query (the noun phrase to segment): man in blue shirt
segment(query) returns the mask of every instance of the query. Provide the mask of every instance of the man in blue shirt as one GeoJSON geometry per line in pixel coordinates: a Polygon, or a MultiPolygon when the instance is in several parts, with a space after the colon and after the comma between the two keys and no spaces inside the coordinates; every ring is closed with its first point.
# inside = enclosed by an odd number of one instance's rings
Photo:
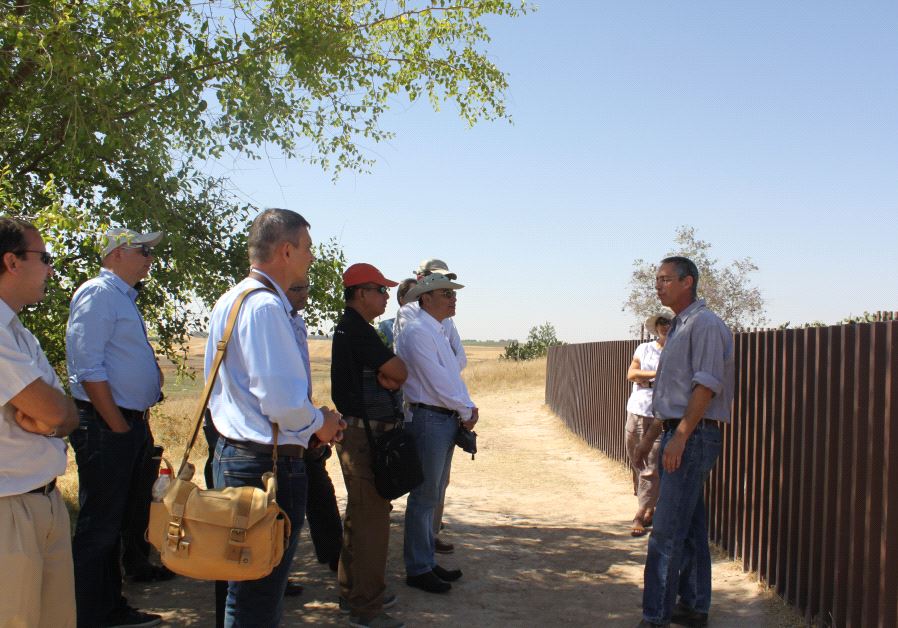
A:
{"type": "Polygon", "coordinates": [[[227,318],[236,299],[249,288],[257,289],[244,300],[211,394],[209,408],[214,426],[219,434],[213,466],[215,488],[247,486],[262,487],[262,475],[273,470],[272,451],[277,433],[277,500],[291,521],[291,534],[280,564],[268,576],[254,581],[229,582],[225,611],[225,626],[277,627],[281,621],[287,579],[306,505],[306,471],[303,456],[313,435],[325,445],[341,439],[344,424],[338,413],[326,407],[316,408],[309,398],[309,376],[290,319],[292,308],[284,291],[305,278],[313,257],[307,221],[297,213],[282,209],[267,209],[254,219],[248,235],[250,275],[219,298],[211,313],[205,359],[205,373],[208,378],[217,347],[225,332],[227,318]]]}
{"type": "Polygon", "coordinates": [[[643,461],[662,429],[661,453],[662,457],[661,483],[646,560],[642,627],[666,626],[670,623],[699,627],[707,625],[711,596],[711,565],[703,486],[721,451],[721,424],[730,422],[734,387],[734,346],[732,334],[722,320],[705,306],[704,300],[697,299],[698,271],[694,263],[686,257],[670,257],[662,260],[656,275],[656,291],[661,302],[675,312],[665,348],[661,355],[654,385],[653,410],[656,420],[644,435],[635,453],[636,461],[643,461]]]}
{"type": "MultiPolygon", "coordinates": [[[[153,247],[163,238],[160,232],[143,234],[119,228],[107,232],[102,255],[102,267],[99,276],[84,283],[76,292],[71,303],[66,335],[67,366],[71,391],[79,410],[80,426],[70,437],[78,465],[80,510],[73,541],[78,626],[150,626],[160,623],[161,617],[131,608],[121,595],[121,534],[127,523],[128,504],[138,499],[151,499],[142,489],[144,458],[154,445],[147,422],[148,409],[160,399],[162,379],[154,352],[148,340],[145,324],[137,307],[135,285],[146,277],[154,260],[153,247]]],[[[167,572],[160,572],[160,578],[169,577],[167,572]]]]}

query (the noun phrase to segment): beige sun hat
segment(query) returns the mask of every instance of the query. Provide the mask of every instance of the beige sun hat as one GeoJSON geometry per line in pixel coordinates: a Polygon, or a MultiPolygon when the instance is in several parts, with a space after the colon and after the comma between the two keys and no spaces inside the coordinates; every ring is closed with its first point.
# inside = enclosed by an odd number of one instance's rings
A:
{"type": "Polygon", "coordinates": [[[669,321],[672,321],[676,315],[669,307],[662,307],[654,314],[646,318],[644,325],[646,331],[652,335],[658,335],[656,329],[657,323],[659,319],[665,319],[669,321]]]}
{"type": "Polygon", "coordinates": [[[102,239],[104,246],[101,257],[105,257],[120,246],[137,247],[141,245],[155,246],[160,242],[163,237],[163,232],[157,232],[139,233],[130,229],[124,228],[112,228],[107,231],[102,239]]]}
{"type": "Polygon", "coordinates": [[[453,282],[447,275],[435,273],[424,277],[412,288],[408,292],[405,297],[406,301],[409,302],[417,300],[421,295],[432,291],[444,289],[457,290],[463,288],[463,285],[453,282]]]}
{"type": "Polygon", "coordinates": [[[422,260],[415,272],[416,276],[426,276],[432,274],[441,274],[446,276],[453,280],[457,279],[457,275],[449,271],[448,266],[443,260],[433,258],[422,260]]]}

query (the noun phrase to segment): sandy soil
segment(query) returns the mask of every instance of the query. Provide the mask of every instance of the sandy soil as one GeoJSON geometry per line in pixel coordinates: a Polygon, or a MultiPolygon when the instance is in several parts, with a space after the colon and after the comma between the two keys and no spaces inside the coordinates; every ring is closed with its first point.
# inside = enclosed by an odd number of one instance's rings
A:
{"type": "MultiPolygon", "coordinates": [[[[636,505],[628,476],[623,469],[577,439],[544,407],[541,386],[476,397],[482,417],[478,427],[480,452],[474,461],[457,449],[447,501],[445,540],[455,543],[455,554],[441,558],[442,566],[463,569],[465,575],[447,596],[428,594],[405,586],[402,559],[402,525],[405,498],[394,503],[390,556],[387,572],[388,587],[399,595],[399,602],[391,612],[411,626],[635,626],[640,618],[642,572],[647,538],[630,538],[628,524],[636,505]]],[[[802,622],[790,609],[725,557],[717,557],[714,567],[714,597],[711,626],[799,626],[802,622]]],[[[214,617],[212,584],[179,578],[171,582],[151,585],[125,585],[130,603],[163,614],[171,626],[212,626],[214,617]]],[[[316,563],[305,527],[294,567],[307,588],[300,598],[287,598],[284,625],[346,625],[346,617],[338,612],[335,576],[325,567],[316,563]]],[[[330,470],[342,502],[344,493],[338,463],[332,456],[330,470]]]]}

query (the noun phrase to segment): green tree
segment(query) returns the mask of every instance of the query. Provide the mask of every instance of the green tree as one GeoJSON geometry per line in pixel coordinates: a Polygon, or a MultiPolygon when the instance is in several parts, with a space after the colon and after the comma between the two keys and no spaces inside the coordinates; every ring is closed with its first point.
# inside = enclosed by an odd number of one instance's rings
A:
{"type": "Polygon", "coordinates": [[[706,300],[709,308],[719,315],[734,331],[754,326],[760,326],[765,323],[764,300],[758,287],[752,285],[750,274],[759,270],[750,257],[735,260],[724,266],[711,253],[711,244],[696,237],[694,227],[682,226],[677,229],[673,248],[656,260],[648,261],[636,259],[630,281],[630,292],[622,310],[632,312],[636,319],[633,330],[637,333],[643,320],[660,307],[655,290],[655,276],[658,261],[664,257],[678,255],[690,258],[696,265],[699,271],[698,297],[706,300]]]}
{"type": "Polygon", "coordinates": [[[513,339],[506,347],[502,358],[517,361],[535,359],[547,355],[549,347],[564,344],[557,337],[555,328],[551,323],[547,322],[539,326],[532,327],[529,331],[527,341],[522,344],[513,339]]]}
{"type": "Polygon", "coordinates": [[[29,320],[57,365],[62,355],[61,331],[68,299],[76,286],[97,271],[98,234],[110,225],[167,232],[156,268],[141,297],[147,318],[164,351],[174,358],[188,330],[202,324],[201,310],[190,305],[198,301],[207,305],[246,270],[244,230],[254,208],[237,200],[225,180],[202,172],[206,159],[259,158],[269,149],[318,165],[335,177],[343,170],[367,171],[372,162],[360,146],[392,137],[379,122],[398,94],[413,100],[425,95],[436,110],[445,101],[455,104],[466,122],[508,117],[503,102],[506,77],[487,56],[488,33],[482,20],[489,16],[520,16],[527,8],[505,0],[427,1],[321,0],[270,0],[266,2],[198,0],[11,0],[0,7],[0,184],[4,211],[32,216],[60,260],[56,267],[60,288],[29,320]]]}

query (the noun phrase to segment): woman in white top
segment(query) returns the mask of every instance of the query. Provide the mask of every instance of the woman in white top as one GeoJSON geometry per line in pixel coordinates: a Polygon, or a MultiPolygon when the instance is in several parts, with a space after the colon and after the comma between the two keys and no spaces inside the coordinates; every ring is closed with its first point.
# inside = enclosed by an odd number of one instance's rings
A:
{"type": "Polygon", "coordinates": [[[627,373],[627,379],[633,383],[632,392],[628,400],[625,442],[633,476],[634,492],[638,499],[638,508],[632,524],[631,532],[632,536],[642,536],[646,534],[646,528],[651,526],[655,505],[658,499],[660,484],[658,465],[660,445],[660,436],[651,449],[644,469],[638,469],[634,464],[635,450],[643,435],[655,420],[652,411],[653,386],[660,355],[666,340],[674,312],[666,308],[662,308],[655,314],[647,318],[644,324],[646,331],[651,335],[656,336],[656,340],[641,344],[637,347],[627,373]]]}

